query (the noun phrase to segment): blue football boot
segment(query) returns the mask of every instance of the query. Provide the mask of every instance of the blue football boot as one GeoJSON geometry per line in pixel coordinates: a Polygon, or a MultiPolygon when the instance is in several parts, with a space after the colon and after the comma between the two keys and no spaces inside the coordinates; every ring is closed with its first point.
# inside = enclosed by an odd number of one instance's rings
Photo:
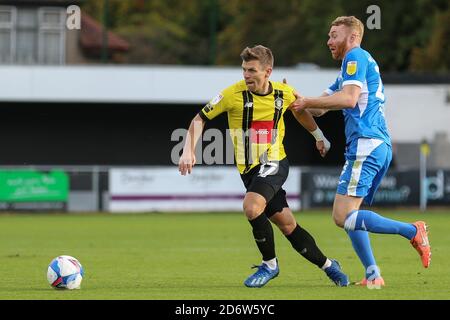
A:
{"type": "Polygon", "coordinates": [[[266,264],[262,263],[261,265],[257,266],[256,265],[251,268],[257,268],[257,271],[246,279],[244,283],[246,285],[245,286],[253,288],[258,287],[262,287],[266,284],[272,279],[278,276],[279,272],[279,269],[278,264],[275,270],[271,270],[266,264]]]}
{"type": "Polygon", "coordinates": [[[329,267],[324,270],[325,272],[332,282],[336,284],[337,286],[344,287],[348,286],[350,283],[348,276],[342,272],[340,265],[337,260],[331,260],[332,263],[330,267],[329,267]]]}

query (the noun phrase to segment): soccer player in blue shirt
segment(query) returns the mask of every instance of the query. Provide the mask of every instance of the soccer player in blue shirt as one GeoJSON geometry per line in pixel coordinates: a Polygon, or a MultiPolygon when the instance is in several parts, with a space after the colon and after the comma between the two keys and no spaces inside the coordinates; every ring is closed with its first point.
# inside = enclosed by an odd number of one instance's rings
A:
{"type": "Polygon", "coordinates": [[[365,268],[365,278],[356,284],[383,287],[384,282],[372,252],[368,232],[387,234],[398,234],[409,240],[420,256],[424,267],[428,267],[431,260],[431,251],[425,222],[406,223],[385,218],[372,211],[360,209],[362,201],[371,206],[375,192],[387,171],[392,158],[391,141],[386,124],[384,112],[385,104],[384,89],[378,65],[369,53],[360,47],[364,30],[362,22],[353,16],[337,17],[332,23],[327,44],[334,60],[342,60],[341,70],[335,82],[320,97],[312,98],[297,96],[297,100],[289,106],[297,111],[308,109],[314,116],[319,116],[330,110],[342,110],[344,115],[346,142],[345,163],[339,181],[333,207],[333,218],[337,226],[345,229],[351,239],[353,247],[365,268]]]}

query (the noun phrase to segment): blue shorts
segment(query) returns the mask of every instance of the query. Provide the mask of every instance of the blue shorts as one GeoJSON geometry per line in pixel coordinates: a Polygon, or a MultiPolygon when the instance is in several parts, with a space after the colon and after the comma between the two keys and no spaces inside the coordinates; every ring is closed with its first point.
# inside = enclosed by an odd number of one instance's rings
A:
{"type": "Polygon", "coordinates": [[[351,143],[348,147],[345,155],[346,161],[341,173],[337,189],[338,194],[353,196],[358,197],[363,197],[366,204],[371,205],[376,191],[380,184],[382,179],[387,172],[392,158],[392,150],[390,146],[381,140],[365,138],[360,138],[351,143]]]}

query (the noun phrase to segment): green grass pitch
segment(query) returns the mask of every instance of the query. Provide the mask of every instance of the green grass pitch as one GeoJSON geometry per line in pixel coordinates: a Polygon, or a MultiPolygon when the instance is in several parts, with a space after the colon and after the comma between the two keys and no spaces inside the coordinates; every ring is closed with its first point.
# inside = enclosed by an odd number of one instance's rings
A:
{"type": "MultiPolygon", "coordinates": [[[[406,210],[380,210],[387,217],[407,221],[424,220],[429,224],[433,258],[429,269],[423,269],[418,255],[407,240],[399,236],[371,234],[371,239],[375,254],[387,286],[380,290],[375,290],[353,286],[342,288],[335,287],[322,271],[297,254],[275,226],[276,247],[280,265],[280,275],[263,288],[251,289],[245,287],[242,282],[252,272],[250,265],[260,263],[260,257],[252,237],[250,226],[242,214],[235,213],[105,214],[0,214],[0,299],[84,299],[126,299],[167,300],[264,299],[272,300],[289,299],[450,299],[450,279],[448,275],[450,262],[450,210],[434,210],[424,213],[406,210]],[[85,268],[85,275],[81,290],[66,291],[52,289],[46,281],[47,266],[54,257],[64,254],[71,255],[78,258],[85,268]]],[[[363,270],[344,231],[334,226],[329,211],[296,212],[298,222],[313,235],[325,255],[339,260],[352,281],[359,280],[363,275],[363,270]]]]}

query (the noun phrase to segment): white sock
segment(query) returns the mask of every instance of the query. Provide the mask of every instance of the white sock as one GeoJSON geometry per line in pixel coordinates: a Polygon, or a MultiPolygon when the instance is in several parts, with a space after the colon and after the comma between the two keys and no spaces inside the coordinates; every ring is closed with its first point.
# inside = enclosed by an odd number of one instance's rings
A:
{"type": "Polygon", "coordinates": [[[275,258],[272,259],[267,261],[264,261],[262,262],[270,268],[268,269],[275,270],[277,266],[277,259],[275,258]]]}
{"type": "Polygon", "coordinates": [[[332,263],[330,259],[329,261],[328,257],[325,263],[321,268],[323,270],[324,270],[329,267],[330,267],[332,263]]]}

